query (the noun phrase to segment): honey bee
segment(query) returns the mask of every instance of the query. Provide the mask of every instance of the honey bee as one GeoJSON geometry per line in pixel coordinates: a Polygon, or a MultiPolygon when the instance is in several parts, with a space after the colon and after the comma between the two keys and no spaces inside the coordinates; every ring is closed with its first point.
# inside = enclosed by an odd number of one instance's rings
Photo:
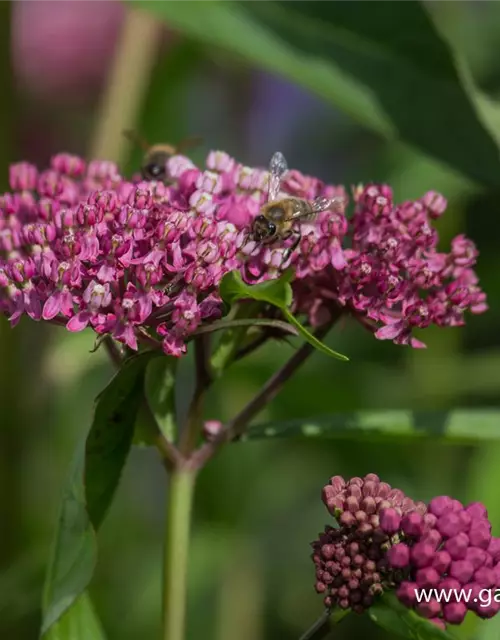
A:
{"type": "Polygon", "coordinates": [[[284,241],[293,236],[293,241],[290,247],[286,249],[283,255],[283,263],[285,263],[298,245],[302,237],[301,233],[300,222],[314,219],[316,215],[335,206],[335,211],[340,212],[344,210],[344,199],[340,197],[329,198],[319,197],[311,201],[296,197],[290,196],[277,200],[280,190],[283,178],[288,170],[288,166],[285,158],[281,152],[276,152],[271,159],[269,167],[270,176],[268,194],[268,202],[261,209],[260,213],[253,221],[251,233],[254,240],[265,244],[269,244],[279,241],[284,241]]]}
{"type": "Polygon", "coordinates": [[[166,163],[171,156],[179,154],[188,149],[201,144],[201,138],[196,137],[184,139],[176,146],[165,143],[150,145],[136,133],[132,131],[125,131],[124,134],[128,139],[137,144],[144,150],[144,155],[140,171],[143,180],[152,181],[166,181],[167,176],[166,163]]]}

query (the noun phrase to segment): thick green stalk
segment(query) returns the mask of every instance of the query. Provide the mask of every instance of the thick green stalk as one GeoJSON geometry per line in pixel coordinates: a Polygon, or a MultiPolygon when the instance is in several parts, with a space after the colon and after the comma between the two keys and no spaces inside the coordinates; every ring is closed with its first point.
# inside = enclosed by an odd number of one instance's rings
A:
{"type": "Polygon", "coordinates": [[[182,465],[173,471],[170,477],[167,500],[167,517],[165,533],[163,586],[163,640],[184,640],[185,634],[186,603],[187,599],[187,578],[191,516],[196,472],[182,465]]]}

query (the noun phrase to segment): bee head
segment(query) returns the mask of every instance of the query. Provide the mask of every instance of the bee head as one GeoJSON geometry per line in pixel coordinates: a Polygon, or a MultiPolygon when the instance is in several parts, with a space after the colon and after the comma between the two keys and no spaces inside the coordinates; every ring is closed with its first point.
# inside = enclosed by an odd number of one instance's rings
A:
{"type": "Polygon", "coordinates": [[[261,214],[254,219],[253,225],[252,229],[255,240],[259,241],[263,241],[271,238],[276,235],[277,229],[276,225],[261,214]]]}
{"type": "Polygon", "coordinates": [[[144,180],[152,180],[161,181],[165,179],[166,175],[166,163],[169,157],[168,153],[162,152],[147,155],[141,170],[141,173],[144,180]]]}

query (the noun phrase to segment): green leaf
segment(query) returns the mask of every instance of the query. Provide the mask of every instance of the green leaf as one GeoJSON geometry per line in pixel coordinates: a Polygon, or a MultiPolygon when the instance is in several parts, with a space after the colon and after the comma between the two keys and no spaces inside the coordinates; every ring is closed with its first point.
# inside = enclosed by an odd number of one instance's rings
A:
{"type": "Polygon", "coordinates": [[[280,278],[253,285],[249,285],[244,282],[240,272],[236,270],[226,274],[221,281],[219,292],[223,300],[230,305],[238,300],[251,299],[271,304],[279,308],[284,314],[289,323],[293,325],[306,341],[315,348],[330,356],[343,361],[349,361],[347,357],[331,349],[311,334],[290,312],[288,308],[293,302],[293,292],[290,283],[294,275],[292,269],[287,269],[280,278]]]}
{"type": "Polygon", "coordinates": [[[492,441],[500,439],[500,409],[457,409],[446,411],[420,411],[416,410],[366,411],[334,414],[305,420],[301,419],[257,425],[250,428],[242,439],[282,438],[291,437],[340,438],[370,437],[379,440],[396,440],[430,438],[434,441],[442,440],[454,444],[476,444],[481,441],[492,441]]]}
{"type": "Polygon", "coordinates": [[[77,450],[64,491],[57,528],[45,583],[42,629],[42,635],[46,633],[76,601],[89,584],[95,568],[97,548],[95,532],[99,527],[111,502],[132,443],[136,415],[143,397],[143,382],[145,368],[153,352],[147,352],[130,358],[97,398],[93,421],[85,443],[81,443],[77,450]]]}
{"type": "Polygon", "coordinates": [[[413,1],[394,3],[363,3],[361,12],[359,2],[220,2],[208,1],[193,3],[136,1],[136,4],[154,13],[184,34],[212,47],[216,46],[230,54],[306,87],[368,128],[388,138],[399,138],[455,168],[475,180],[488,185],[498,185],[500,181],[500,156],[495,142],[476,111],[479,102],[470,83],[463,87],[451,50],[434,25],[423,4],[413,1]]]}
{"type": "Polygon", "coordinates": [[[145,379],[145,394],[150,409],[163,435],[170,442],[174,442],[176,435],[175,402],[175,377],[178,359],[166,356],[161,356],[153,359],[147,364],[145,379]]]}
{"type": "Polygon", "coordinates": [[[236,270],[225,275],[220,283],[219,292],[223,300],[230,305],[239,300],[246,298],[269,303],[281,309],[289,307],[292,303],[293,299],[293,294],[290,283],[293,278],[293,271],[289,269],[282,274],[280,278],[267,281],[253,285],[249,285],[243,281],[240,271],[236,270]]]}
{"type": "Polygon", "coordinates": [[[349,361],[348,357],[333,350],[319,340],[304,327],[286,308],[282,308],[283,313],[289,322],[297,328],[297,330],[308,343],[318,350],[328,355],[336,358],[342,361],[349,361]]]}
{"type": "Polygon", "coordinates": [[[54,624],[45,636],[45,640],[105,640],[105,635],[88,594],[85,591],[76,601],[72,607],[54,624]]]}
{"type": "Polygon", "coordinates": [[[368,611],[369,617],[379,626],[401,637],[411,640],[457,640],[457,636],[448,630],[444,631],[420,616],[414,611],[407,608],[398,601],[394,593],[388,592],[375,604],[368,611]]]}

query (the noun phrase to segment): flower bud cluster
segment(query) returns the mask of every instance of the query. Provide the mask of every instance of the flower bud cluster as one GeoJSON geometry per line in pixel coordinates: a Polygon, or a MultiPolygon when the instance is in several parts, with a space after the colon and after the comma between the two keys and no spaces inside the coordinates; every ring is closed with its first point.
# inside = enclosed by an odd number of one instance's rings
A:
{"type": "Polygon", "coordinates": [[[348,481],[337,475],[323,488],[322,499],[328,510],[338,523],[338,527],[327,526],[312,545],[313,551],[312,559],[316,567],[316,591],[324,595],[324,603],[327,608],[339,607],[361,613],[374,602],[375,597],[388,590],[394,590],[400,602],[444,630],[448,624],[461,625],[468,610],[483,618],[491,618],[500,611],[500,604],[494,596],[500,589],[500,539],[492,536],[486,508],[476,501],[464,507],[459,501],[446,496],[435,497],[427,504],[413,501],[398,489],[393,489],[373,473],[361,478],[354,478],[348,481]],[[492,595],[487,598],[480,595],[486,591],[492,595]]]}
{"type": "Polygon", "coordinates": [[[500,611],[500,604],[491,597],[486,604],[479,595],[482,590],[490,589],[492,594],[500,587],[500,538],[492,537],[486,509],[481,503],[472,503],[465,507],[458,501],[446,496],[435,497],[429,504],[428,511],[424,516],[415,513],[400,519],[398,528],[401,541],[391,547],[387,553],[387,564],[403,577],[396,592],[399,600],[444,629],[447,624],[460,624],[469,610],[483,618],[490,618],[500,611]],[[432,598],[427,602],[417,602],[416,590],[436,589],[451,596],[449,602],[432,598]],[[461,589],[468,594],[467,599],[457,597],[461,589]]]}
{"type": "Polygon", "coordinates": [[[338,523],[338,528],[327,526],[316,542],[312,542],[313,552],[312,558],[316,566],[316,592],[324,594],[325,607],[331,608],[335,606],[361,613],[373,603],[375,597],[392,585],[385,557],[387,549],[390,545],[391,533],[397,532],[397,527],[392,531],[393,519],[415,514],[420,517],[426,510],[424,503],[415,503],[400,491],[383,482],[374,474],[369,474],[363,478],[354,478],[346,482],[341,476],[334,476],[323,490],[323,501],[338,523]]]}

